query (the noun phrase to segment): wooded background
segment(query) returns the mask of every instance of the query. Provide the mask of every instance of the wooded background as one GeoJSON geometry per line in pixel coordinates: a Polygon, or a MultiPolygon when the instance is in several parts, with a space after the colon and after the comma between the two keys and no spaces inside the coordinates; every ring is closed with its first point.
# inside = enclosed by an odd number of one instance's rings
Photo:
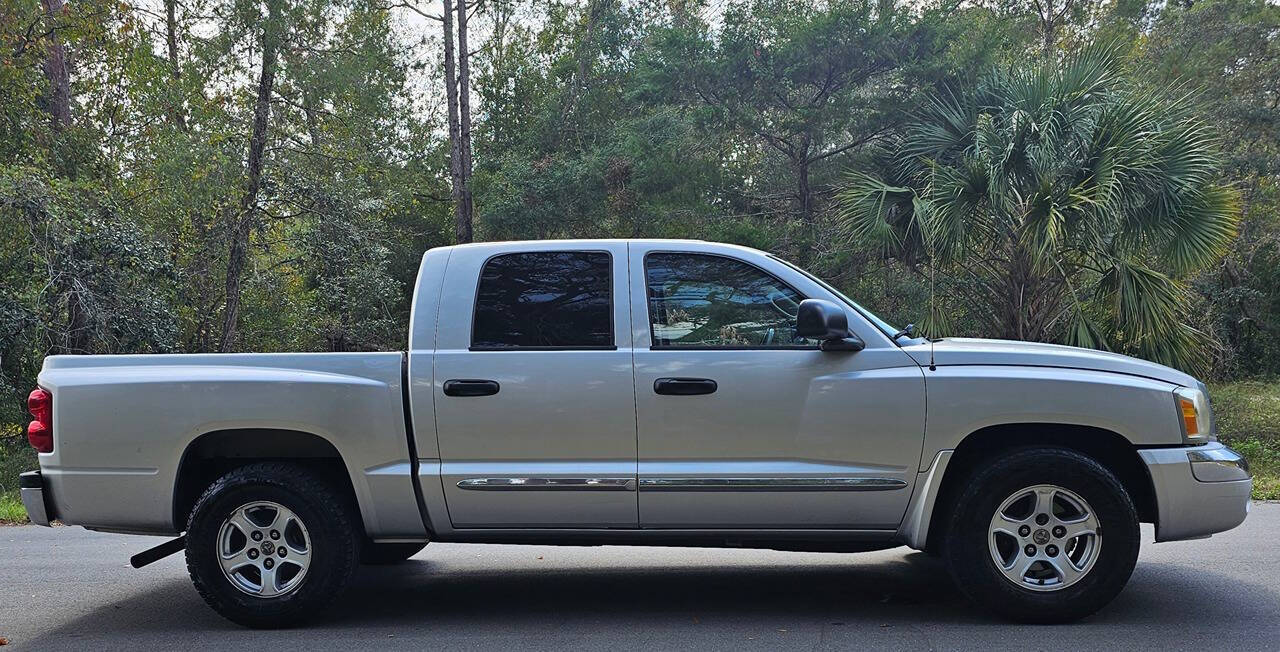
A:
{"type": "Polygon", "coordinates": [[[23,399],[47,353],[396,350],[404,348],[410,295],[419,258],[427,248],[470,240],[582,237],[690,237],[739,243],[775,252],[823,277],[894,324],[918,323],[932,335],[984,335],[1079,343],[1141,355],[1222,380],[1280,372],[1280,5],[1266,0],[980,0],[976,1],[560,0],[154,0],[0,0],[0,424],[25,424],[23,399]]]}

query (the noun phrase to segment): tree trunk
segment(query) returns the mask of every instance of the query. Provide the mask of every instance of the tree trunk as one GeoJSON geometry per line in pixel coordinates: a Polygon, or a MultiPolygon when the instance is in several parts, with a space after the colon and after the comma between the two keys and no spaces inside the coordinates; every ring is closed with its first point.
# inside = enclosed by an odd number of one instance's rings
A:
{"type": "MultiPolygon", "coordinates": [[[[309,90],[303,90],[302,102],[304,114],[307,126],[308,136],[310,144],[315,151],[320,151],[322,140],[319,121],[316,110],[316,103],[313,93],[309,90]]],[[[323,170],[327,173],[331,167],[329,163],[330,159],[324,156],[323,170]]]]}
{"type": "Polygon", "coordinates": [[[1057,37],[1058,31],[1066,20],[1075,0],[1062,0],[1059,6],[1055,11],[1054,0],[1044,0],[1044,4],[1035,3],[1042,39],[1042,56],[1048,59],[1053,52],[1057,37]]]}
{"type": "Polygon", "coordinates": [[[800,207],[800,211],[807,241],[803,257],[809,262],[810,255],[816,243],[816,226],[814,222],[814,216],[812,202],[812,191],[810,186],[809,169],[809,161],[802,160],[798,163],[797,172],[797,189],[800,207]]]}
{"type": "MultiPolygon", "coordinates": [[[[49,36],[44,65],[45,74],[49,82],[49,94],[47,100],[47,105],[54,131],[60,132],[71,125],[69,72],[66,61],[66,52],[56,30],[52,30],[49,36]]],[[[63,12],[64,0],[42,0],[42,5],[51,24],[51,29],[63,12]]]]}
{"type": "Polygon", "coordinates": [[[281,15],[281,0],[268,0],[268,17],[263,26],[262,41],[262,60],[247,165],[247,184],[237,212],[229,221],[230,250],[226,275],[226,302],[222,335],[219,350],[228,353],[234,348],[241,297],[241,281],[247,259],[249,239],[257,213],[257,200],[260,188],[264,153],[267,137],[270,101],[274,86],[281,15]]]}
{"type": "MultiPolygon", "coordinates": [[[[54,26],[64,12],[64,0],[42,0],[42,6],[49,22],[50,31],[43,68],[49,85],[46,104],[54,134],[60,134],[71,126],[70,87],[69,72],[66,59],[66,50],[54,26]]],[[[79,279],[73,277],[60,284],[60,295],[65,296],[68,321],[66,335],[58,352],[65,353],[90,353],[92,330],[79,279]]]]}
{"type": "Polygon", "coordinates": [[[467,31],[468,27],[466,0],[457,0],[458,38],[458,82],[459,126],[462,184],[460,202],[457,211],[456,236],[459,243],[471,242],[473,238],[473,204],[471,187],[472,165],[469,58],[467,31]]]}
{"type": "MultiPolygon", "coordinates": [[[[210,350],[216,317],[216,296],[213,285],[209,280],[210,254],[213,246],[205,216],[200,210],[190,210],[188,219],[199,247],[187,265],[186,274],[193,281],[181,288],[180,295],[187,305],[193,305],[199,317],[191,339],[187,341],[185,350],[192,352],[206,352],[210,350]]],[[[165,31],[171,90],[170,104],[167,114],[167,119],[183,133],[190,133],[183,104],[183,94],[179,84],[181,77],[181,63],[178,48],[178,24],[176,18],[176,0],[165,0],[165,31]]]]}
{"type": "Polygon", "coordinates": [[[459,244],[470,241],[469,223],[466,219],[462,200],[465,181],[463,170],[463,155],[461,143],[461,132],[459,120],[459,97],[457,73],[455,64],[453,18],[454,9],[451,0],[443,0],[444,72],[444,79],[446,91],[450,155],[451,194],[455,210],[455,239],[459,244]]]}
{"type": "Polygon", "coordinates": [[[1012,238],[1005,245],[1006,262],[997,276],[985,290],[985,302],[992,307],[992,326],[995,335],[1003,339],[1042,342],[1051,341],[1055,324],[1059,323],[1064,313],[1063,308],[1070,300],[1065,280],[1056,273],[1046,276],[1042,266],[1036,263],[1036,256],[1022,243],[1012,238]]]}
{"type": "Polygon", "coordinates": [[[170,78],[173,83],[173,96],[170,100],[175,103],[169,109],[170,118],[177,127],[183,131],[187,131],[185,113],[181,104],[181,92],[177,85],[181,75],[177,41],[176,0],[165,0],[166,18],[166,38],[168,62],[170,67],[170,78]]]}
{"type": "Polygon", "coordinates": [[[569,101],[569,110],[575,109],[579,97],[587,82],[588,68],[592,58],[589,53],[595,46],[595,35],[598,24],[609,8],[610,0],[594,0],[588,3],[585,33],[581,40],[576,44],[577,73],[574,79],[569,101]]]}
{"type": "Polygon", "coordinates": [[[79,282],[73,278],[66,291],[69,322],[64,354],[83,354],[92,353],[91,344],[92,326],[89,322],[89,315],[88,310],[83,304],[83,299],[79,282]]]}

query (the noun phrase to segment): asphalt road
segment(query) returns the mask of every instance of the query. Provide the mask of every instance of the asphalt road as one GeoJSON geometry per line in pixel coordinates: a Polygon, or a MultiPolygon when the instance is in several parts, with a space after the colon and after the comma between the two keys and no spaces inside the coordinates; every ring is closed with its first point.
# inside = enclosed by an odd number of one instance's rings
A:
{"type": "Polygon", "coordinates": [[[770,551],[662,548],[517,546],[433,544],[403,566],[364,569],[328,618],[304,629],[253,632],[228,623],[206,607],[189,583],[180,554],[138,571],[128,567],[127,557],[161,539],[99,534],[76,528],[0,527],[0,634],[16,649],[322,649],[381,648],[517,650],[750,649],[1074,649],[1279,649],[1280,638],[1280,504],[1257,504],[1242,527],[1206,540],[1144,546],[1139,565],[1126,590],[1104,611],[1076,625],[1050,627],[1010,625],[963,600],[938,561],[907,549],[858,554],[787,553],[770,551]]]}

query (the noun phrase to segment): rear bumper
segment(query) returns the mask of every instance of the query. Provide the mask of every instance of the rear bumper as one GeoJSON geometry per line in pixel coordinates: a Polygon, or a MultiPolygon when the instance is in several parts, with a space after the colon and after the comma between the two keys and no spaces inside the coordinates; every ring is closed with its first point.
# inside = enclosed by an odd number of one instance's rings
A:
{"type": "Polygon", "coordinates": [[[48,526],[55,517],[46,500],[44,481],[40,471],[36,470],[20,474],[20,485],[21,498],[29,519],[34,525],[48,526]]]}
{"type": "Polygon", "coordinates": [[[1247,463],[1241,455],[1217,442],[1198,446],[1150,449],[1141,449],[1137,452],[1146,465],[1153,483],[1157,506],[1156,542],[1200,538],[1234,528],[1243,522],[1249,511],[1252,482],[1247,463]]]}

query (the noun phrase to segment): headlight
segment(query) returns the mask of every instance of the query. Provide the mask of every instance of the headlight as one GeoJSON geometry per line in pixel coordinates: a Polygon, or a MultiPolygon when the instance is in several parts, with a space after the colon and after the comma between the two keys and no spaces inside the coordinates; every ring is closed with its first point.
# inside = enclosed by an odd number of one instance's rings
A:
{"type": "Polygon", "coordinates": [[[1174,391],[1183,428],[1185,441],[1196,444],[1206,442],[1211,439],[1211,411],[1206,393],[1202,389],[1182,387],[1174,391]]]}

